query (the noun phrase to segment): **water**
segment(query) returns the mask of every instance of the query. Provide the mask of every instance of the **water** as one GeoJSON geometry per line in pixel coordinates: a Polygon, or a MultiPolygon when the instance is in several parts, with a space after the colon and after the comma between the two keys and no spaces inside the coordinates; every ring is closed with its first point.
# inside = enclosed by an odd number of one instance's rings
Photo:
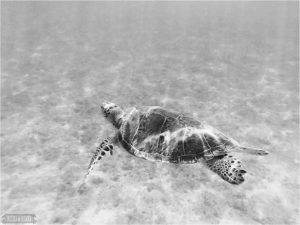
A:
{"type": "Polygon", "coordinates": [[[145,3],[97,2],[83,3],[75,2],[55,3],[23,2],[3,2],[2,7],[2,28],[1,123],[1,153],[2,213],[35,213],[39,224],[150,224],[292,224],[299,223],[299,139],[298,135],[299,125],[299,59],[298,2],[247,2],[239,3],[173,2],[145,3]],[[81,184],[91,156],[98,142],[114,130],[100,115],[99,104],[105,99],[124,106],[145,105],[159,105],[174,110],[182,111],[207,122],[248,146],[260,147],[269,151],[270,155],[266,157],[257,157],[246,155],[235,155],[242,160],[248,172],[245,183],[238,186],[228,184],[201,164],[179,166],[145,161],[133,157],[121,149],[117,149],[114,156],[101,161],[85,184],[81,184]]]}

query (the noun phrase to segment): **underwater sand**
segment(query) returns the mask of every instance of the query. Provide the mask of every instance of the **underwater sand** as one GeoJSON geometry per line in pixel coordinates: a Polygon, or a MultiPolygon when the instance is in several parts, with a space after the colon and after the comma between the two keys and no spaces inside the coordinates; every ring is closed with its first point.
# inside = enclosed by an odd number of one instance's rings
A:
{"type": "Polygon", "coordinates": [[[107,2],[74,3],[2,2],[1,63],[1,215],[8,213],[34,213],[39,224],[263,224],[299,224],[299,76],[299,57],[298,2],[268,2],[221,3],[189,2],[131,3],[107,2]],[[263,157],[235,154],[242,161],[248,172],[244,183],[238,186],[227,183],[201,164],[177,165],[150,162],[131,156],[122,149],[116,149],[115,154],[102,160],[85,183],[83,179],[92,153],[99,142],[114,130],[100,114],[99,105],[105,99],[124,106],[147,105],[157,105],[184,112],[209,123],[247,146],[259,147],[269,151],[270,155],[263,157]]]}

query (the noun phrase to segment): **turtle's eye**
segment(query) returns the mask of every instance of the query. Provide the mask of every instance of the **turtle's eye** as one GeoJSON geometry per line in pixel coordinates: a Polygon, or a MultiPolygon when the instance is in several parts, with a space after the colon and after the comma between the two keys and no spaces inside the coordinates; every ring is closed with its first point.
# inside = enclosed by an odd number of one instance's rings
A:
{"type": "Polygon", "coordinates": [[[113,107],[112,106],[108,108],[104,108],[103,112],[104,112],[105,117],[107,117],[110,113],[111,115],[111,111],[113,107]]]}

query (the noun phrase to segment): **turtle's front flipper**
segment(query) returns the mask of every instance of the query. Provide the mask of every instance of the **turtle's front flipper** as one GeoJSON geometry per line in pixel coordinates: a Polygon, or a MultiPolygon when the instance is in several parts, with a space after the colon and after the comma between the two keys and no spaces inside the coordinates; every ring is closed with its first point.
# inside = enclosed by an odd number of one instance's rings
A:
{"type": "Polygon", "coordinates": [[[97,163],[98,160],[102,159],[105,155],[109,154],[112,155],[113,153],[113,148],[115,141],[116,143],[116,139],[115,137],[111,138],[109,137],[100,143],[100,144],[96,149],[96,150],[92,158],[88,167],[88,171],[86,175],[86,176],[93,170],[93,166],[97,163]]]}
{"type": "Polygon", "coordinates": [[[214,157],[213,159],[209,160],[206,161],[206,163],[210,169],[216,173],[223,178],[223,179],[232,184],[239,184],[243,182],[244,181],[243,174],[247,172],[242,168],[241,163],[237,159],[232,156],[225,155],[225,156],[214,157]]]}

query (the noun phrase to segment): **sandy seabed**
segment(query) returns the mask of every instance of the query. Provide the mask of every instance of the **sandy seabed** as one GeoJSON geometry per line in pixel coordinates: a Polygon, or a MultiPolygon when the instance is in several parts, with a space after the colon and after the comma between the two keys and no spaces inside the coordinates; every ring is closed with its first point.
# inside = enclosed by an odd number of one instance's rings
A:
{"type": "Polygon", "coordinates": [[[270,2],[219,3],[191,2],[129,3],[107,2],[74,3],[2,2],[1,17],[2,21],[1,44],[2,51],[1,92],[1,214],[8,213],[34,213],[39,224],[280,224],[299,224],[299,104],[299,57],[298,2],[270,2]],[[124,106],[147,105],[157,105],[184,112],[207,122],[246,145],[260,147],[269,151],[270,156],[260,157],[238,154],[248,171],[245,182],[238,186],[227,183],[201,164],[177,165],[150,162],[133,157],[121,149],[116,149],[115,154],[102,160],[87,181],[83,180],[92,153],[103,138],[112,133],[113,129],[100,114],[99,105],[105,99],[124,106]]]}

